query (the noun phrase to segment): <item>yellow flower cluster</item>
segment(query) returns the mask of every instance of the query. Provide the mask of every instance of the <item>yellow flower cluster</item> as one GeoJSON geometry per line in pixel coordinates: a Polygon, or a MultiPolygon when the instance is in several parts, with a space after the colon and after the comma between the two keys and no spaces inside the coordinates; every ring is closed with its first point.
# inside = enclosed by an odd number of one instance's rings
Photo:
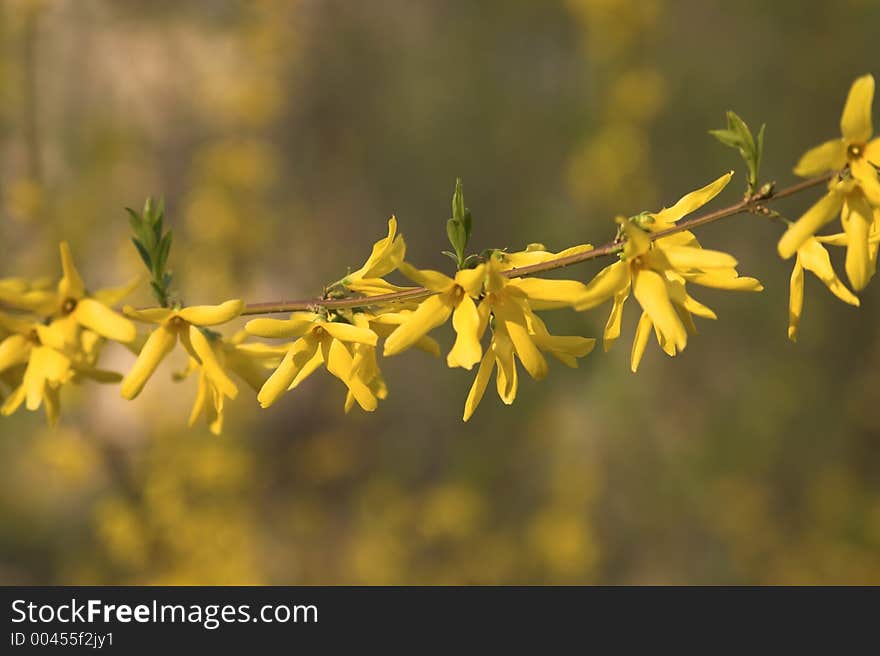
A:
{"type": "MultiPolygon", "coordinates": [[[[520,366],[536,381],[549,374],[548,355],[572,368],[594,349],[594,338],[552,334],[539,313],[563,308],[581,312],[612,302],[603,337],[606,351],[620,337],[623,309],[631,294],[642,309],[631,349],[631,370],[636,372],[653,331],[660,348],[671,357],[681,352],[696,329],[694,317],[716,319],[715,313],[690,295],[688,284],[733,291],[762,291],[759,280],[739,275],[736,260],[727,253],[703,248],[684,218],[715,198],[731,181],[732,171],[659,211],[617,218],[617,238],[596,250],[588,243],[554,253],[537,243],[517,252],[494,250],[466,257],[455,255],[460,269],[452,276],[416,267],[406,260],[406,245],[394,217],[389,220],[387,236],[375,243],[365,264],[329,287],[324,297],[283,319],[253,318],[229,340],[213,329],[246,314],[258,314],[266,307],[248,308],[239,299],[208,306],[113,309],[137,284],[90,293],[74,265],[68,244],[61,243],[62,277],[56,286],[47,281],[0,279],[0,412],[8,416],[23,405],[32,411],[44,405],[51,424],[59,418],[59,389],[69,381],[121,382],[122,397],[135,399],[162,362],[179,343],[187,355],[186,369],[174,376],[179,380],[195,374],[199,384],[189,424],[204,416],[214,434],[222,431],[226,401],[239,395],[233,375],[250,385],[265,409],[322,367],[346,387],[345,412],[356,406],[371,413],[389,393],[379,366],[379,352],[386,358],[415,347],[439,357],[440,345],[428,334],[450,320],[456,337],[445,359],[448,367],[477,371],[463,407],[466,422],[480,404],[493,373],[500,400],[511,405],[517,394],[520,366]],[[530,275],[604,255],[618,258],[587,282],[541,278],[530,275]],[[107,340],[123,344],[138,354],[134,365],[125,377],[96,367],[101,348],[107,340]],[[400,286],[385,279],[397,271],[417,286],[400,286]],[[132,320],[152,326],[148,336],[139,336],[132,320]],[[249,341],[250,336],[283,341],[279,344],[249,341]]],[[[813,272],[840,300],[858,306],[859,300],[836,276],[826,246],[846,246],[846,272],[853,289],[862,290],[875,272],[880,241],[880,139],[872,139],[871,107],[874,91],[874,77],[864,75],[852,85],[841,120],[842,138],[824,143],[803,155],[794,172],[803,176],[828,176],[828,193],[787,228],[777,247],[782,258],[796,257],[790,287],[789,338],[796,340],[803,307],[804,270],[813,272]],[[839,213],[843,232],[827,235],[815,234],[839,213]]],[[[752,195],[725,215],[745,211],[760,213],[773,191],[752,195]]],[[[452,219],[451,230],[470,230],[458,219],[452,219]]],[[[457,195],[457,214],[464,217],[463,199],[457,195]]],[[[804,190],[825,178],[801,185],[804,190]]]]}
{"type": "Polygon", "coordinates": [[[880,240],[880,138],[873,138],[872,109],[876,81],[871,74],[857,79],[851,86],[840,121],[841,138],[829,140],[805,153],[793,171],[802,178],[831,173],[827,193],[786,230],[778,244],[778,253],[785,259],[797,255],[791,280],[789,337],[796,341],[803,303],[804,270],[812,271],[840,300],[855,306],[859,306],[859,300],[839,279],[832,267],[829,255],[823,244],[846,247],[845,269],[852,288],[858,292],[866,287],[876,271],[878,247],[880,240]],[[819,237],[815,234],[839,215],[843,232],[819,237]]]}

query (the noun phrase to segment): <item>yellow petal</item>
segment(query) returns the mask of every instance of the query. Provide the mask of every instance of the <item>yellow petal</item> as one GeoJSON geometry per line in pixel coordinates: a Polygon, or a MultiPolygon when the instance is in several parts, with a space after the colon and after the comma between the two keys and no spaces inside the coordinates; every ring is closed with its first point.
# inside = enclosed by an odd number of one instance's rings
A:
{"type": "Polygon", "coordinates": [[[825,142],[807,151],[800,159],[794,169],[794,173],[801,177],[813,177],[829,171],[842,169],[846,163],[846,145],[843,139],[833,139],[825,142]]]}
{"type": "Polygon", "coordinates": [[[796,342],[801,317],[803,308],[804,286],[804,270],[800,261],[800,257],[797,257],[795,263],[792,273],[790,283],[789,316],[788,337],[791,341],[796,342]]]}
{"type": "Polygon", "coordinates": [[[307,350],[300,353],[295,356],[295,361],[300,368],[295,377],[288,387],[287,390],[293,390],[324,364],[324,357],[319,342],[314,341],[315,346],[313,350],[307,350]]]}
{"type": "Polygon", "coordinates": [[[626,238],[623,249],[624,256],[628,262],[648,252],[651,248],[651,240],[649,234],[637,226],[633,222],[624,219],[620,221],[626,238]]]}
{"type": "Polygon", "coordinates": [[[318,342],[308,337],[304,337],[293,343],[276,369],[263,385],[258,394],[258,401],[263,409],[271,406],[288,388],[296,377],[307,358],[311,358],[318,347],[318,342]]]}
{"type": "Polygon", "coordinates": [[[653,326],[650,316],[645,312],[643,312],[638,323],[635,334],[631,354],[631,372],[636,373],[648,342],[653,326]]]}
{"type": "Polygon", "coordinates": [[[0,343],[0,373],[14,366],[27,362],[30,354],[31,344],[23,335],[10,335],[0,343]]]}
{"type": "Polygon", "coordinates": [[[368,328],[355,326],[350,324],[331,322],[321,323],[321,327],[334,338],[346,342],[367,344],[373,347],[377,344],[378,337],[376,333],[368,328]]]}
{"type": "Polygon", "coordinates": [[[111,307],[119,303],[133,292],[143,281],[143,276],[137,276],[124,285],[119,287],[107,288],[93,292],[92,297],[99,302],[107,306],[111,307]]]}
{"type": "Polygon", "coordinates": [[[592,244],[582,244],[571,247],[557,253],[549,252],[540,244],[529,245],[524,251],[509,253],[497,251],[496,255],[499,259],[502,270],[507,270],[514,269],[563,258],[583,253],[593,249],[592,244]]]}
{"type": "Polygon", "coordinates": [[[482,357],[478,370],[465,402],[463,417],[463,421],[467,422],[473,414],[483,397],[490,378],[495,365],[495,354],[490,348],[482,357]]]}
{"type": "Polygon", "coordinates": [[[442,273],[432,270],[420,270],[405,262],[401,262],[399,269],[402,274],[417,284],[432,291],[439,292],[443,292],[448,290],[454,285],[455,281],[451,278],[442,273]]]}
{"type": "Polygon", "coordinates": [[[840,280],[834,271],[827,250],[815,239],[809,239],[797,252],[803,268],[815,274],[835,296],[847,303],[859,307],[859,299],[850,292],[840,280]]]}
{"type": "Polygon", "coordinates": [[[736,270],[732,268],[714,269],[705,272],[685,273],[684,277],[688,282],[692,282],[703,286],[720,289],[738,291],[747,291],[758,292],[763,291],[763,286],[757,279],[749,277],[739,276],[736,270]]]}
{"type": "Polygon", "coordinates": [[[633,285],[633,293],[646,313],[650,316],[651,320],[668,341],[672,342],[680,352],[685,348],[687,341],[687,333],[680,319],[672,306],[669,297],[665,280],[656,272],[649,270],[641,270],[634,276],[633,285]]]}
{"type": "Polygon", "coordinates": [[[834,191],[830,191],[808,209],[806,213],[786,230],[778,244],[779,255],[784,259],[790,258],[804,243],[826,224],[841,210],[843,201],[842,195],[834,191]]]}
{"type": "Polygon", "coordinates": [[[550,309],[554,307],[560,307],[580,305],[589,292],[588,287],[581,282],[570,280],[551,280],[536,278],[518,278],[510,281],[510,285],[523,291],[535,309],[550,309]]]}
{"type": "Polygon", "coordinates": [[[473,297],[477,297],[481,294],[486,276],[487,267],[483,264],[481,264],[472,269],[465,269],[457,272],[455,276],[455,282],[469,295],[473,297]]]}
{"type": "Polygon", "coordinates": [[[613,306],[604,330],[603,343],[604,352],[608,352],[620,335],[621,329],[622,312],[625,302],[629,295],[629,286],[622,291],[615,295],[613,306]]]}
{"type": "Polygon", "coordinates": [[[167,308],[148,308],[139,310],[127,305],[123,307],[123,313],[127,316],[138,321],[147,323],[160,324],[164,323],[175,314],[174,310],[167,308]]]}
{"type": "Polygon", "coordinates": [[[874,272],[869,245],[869,233],[873,218],[873,211],[863,196],[856,194],[850,194],[843,208],[842,221],[847,237],[847,246],[845,268],[852,288],[858,292],[866,287],[874,272]]]}
{"type": "Polygon", "coordinates": [[[407,291],[417,289],[416,287],[410,286],[401,286],[390,283],[381,278],[365,278],[355,280],[347,281],[345,285],[349,290],[368,296],[373,296],[407,291]]]}
{"type": "Polygon", "coordinates": [[[663,248],[662,252],[671,266],[677,270],[696,269],[732,268],[737,266],[737,260],[732,256],[723,252],[708,249],[676,246],[663,248]]]}
{"type": "Polygon", "coordinates": [[[447,365],[452,368],[459,367],[469,370],[482,359],[482,348],[480,340],[487,325],[482,321],[476,305],[469,295],[464,295],[456,306],[452,319],[456,337],[455,343],[447,356],[447,365]]]}
{"type": "Polygon", "coordinates": [[[237,397],[238,389],[220,365],[213,347],[200,329],[195,326],[190,326],[189,335],[190,342],[210,382],[224,395],[233,399],[237,397]]]}
{"type": "Polygon", "coordinates": [[[365,263],[361,268],[346,277],[352,281],[363,278],[379,278],[395,270],[403,260],[405,253],[405,243],[402,236],[397,235],[397,221],[393,215],[388,222],[388,235],[374,244],[371,254],[365,263]]]}
{"type": "Polygon", "coordinates": [[[230,300],[218,305],[211,305],[193,306],[182,309],[177,314],[184,320],[191,324],[199,326],[212,326],[226,323],[239,316],[244,307],[244,303],[240,300],[230,300]]]}
{"type": "Polygon", "coordinates": [[[73,261],[72,254],[68,242],[64,241],[60,243],[60,252],[63,272],[63,276],[59,284],[58,291],[59,295],[63,300],[68,298],[77,299],[82,298],[85,294],[85,285],[73,261]]]}
{"type": "Polygon", "coordinates": [[[18,386],[4,402],[0,409],[0,413],[4,416],[10,416],[16,412],[25,400],[26,396],[27,390],[24,384],[18,386]]]}
{"type": "Polygon", "coordinates": [[[540,380],[547,376],[548,370],[547,362],[533,341],[529,333],[524,320],[513,314],[503,314],[499,316],[496,312],[496,319],[501,319],[518,357],[529,374],[536,380],[540,380]]]}
{"type": "Polygon", "coordinates": [[[860,189],[874,207],[880,207],[880,180],[877,169],[865,157],[852,161],[850,165],[853,177],[858,180],[860,189]]]}
{"type": "MultiPolygon", "coordinates": [[[[688,312],[688,320],[691,313],[704,318],[713,319],[717,319],[715,312],[690,296],[687,292],[683,283],[675,282],[667,282],[667,291],[681,318],[681,310],[688,312]]],[[[695,328],[690,332],[696,332],[695,328]]]]}
{"type": "Polygon", "coordinates": [[[565,336],[545,334],[534,335],[534,341],[541,350],[549,352],[561,362],[567,366],[574,368],[578,367],[577,358],[583,358],[592,351],[595,345],[596,339],[577,336],[565,336]]]}
{"type": "Polygon", "coordinates": [[[197,392],[188,422],[189,427],[193,427],[199,418],[204,412],[208,397],[209,390],[205,375],[200,375],[198,381],[197,392]]]}
{"type": "Polygon", "coordinates": [[[164,326],[159,326],[147,339],[133,367],[123,380],[121,387],[122,397],[130,400],[135,398],[141,391],[149,378],[161,362],[173,348],[176,342],[176,335],[170,330],[164,326]]]}
{"type": "Polygon", "coordinates": [[[106,338],[124,343],[133,342],[137,336],[137,330],[132,322],[96,300],[89,298],[82,298],[78,303],[74,312],[76,320],[81,325],[106,338]]]}
{"type": "Polygon", "coordinates": [[[669,224],[675,222],[711,201],[716,196],[727,186],[733,174],[732,170],[700,189],[686,194],[670,208],[666,208],[652,215],[658,224],[669,224]]]}
{"type": "Polygon", "coordinates": [[[495,332],[492,346],[496,357],[495,361],[497,369],[496,382],[496,388],[499,396],[506,405],[512,404],[516,396],[518,385],[518,376],[513,345],[508,335],[502,329],[495,332]]]}
{"type": "Polygon", "coordinates": [[[372,412],[377,408],[377,400],[368,387],[353,371],[353,362],[350,352],[342,343],[334,339],[329,339],[322,342],[322,350],[328,371],[345,383],[360,407],[365,411],[372,412]]]}
{"type": "Polygon", "coordinates": [[[451,299],[445,294],[439,294],[427,298],[419,304],[418,308],[401,323],[387,339],[384,345],[384,355],[388,356],[400,353],[411,346],[431,330],[444,323],[449,317],[452,311],[451,299]]]}
{"type": "Polygon", "coordinates": [[[871,74],[857,78],[850,89],[841,118],[841,131],[844,138],[849,142],[864,142],[869,140],[873,133],[871,113],[874,93],[875,80],[871,74]]]}
{"type": "Polygon", "coordinates": [[[291,314],[289,319],[284,320],[267,318],[259,318],[248,321],[244,330],[249,334],[269,338],[283,338],[300,337],[313,327],[320,318],[316,313],[308,312],[296,312],[291,314]]]}
{"type": "Polygon", "coordinates": [[[583,294],[576,302],[575,309],[579,311],[589,310],[626,291],[630,283],[630,273],[628,263],[619,261],[602,269],[585,288],[583,294]]]}

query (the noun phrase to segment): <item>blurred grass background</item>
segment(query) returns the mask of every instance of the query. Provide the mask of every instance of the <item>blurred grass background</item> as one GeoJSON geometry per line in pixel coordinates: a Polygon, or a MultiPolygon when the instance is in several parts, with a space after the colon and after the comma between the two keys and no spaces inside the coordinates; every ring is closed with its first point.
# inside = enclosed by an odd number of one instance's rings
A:
{"type": "MultiPolygon", "coordinates": [[[[627,0],[348,2],[343,0],[142,2],[1,0],[0,13],[0,275],[57,275],[57,241],[69,239],[93,287],[124,281],[138,270],[122,208],[164,194],[177,241],[171,256],[182,295],[189,303],[306,297],[362,261],[392,212],[400,218],[411,261],[440,268],[453,181],[461,175],[475,220],[474,246],[518,248],[538,240],[553,249],[613,235],[612,216],[659,208],[734,166],[740,170],[721,202],[735,200],[746,180],[734,155],[706,136],[732,107],[754,126],[768,122],[765,176],[787,184],[799,153],[836,133],[839,113],[851,80],[875,67],[880,4],[872,0],[750,2],[627,0]]],[[[593,353],[576,372],[556,367],[541,385],[525,379],[513,408],[489,393],[471,423],[459,421],[471,376],[417,352],[383,362],[392,394],[374,415],[342,415],[344,393],[338,382],[321,375],[265,412],[245,393],[231,406],[224,436],[184,428],[195,384],[154,380],[135,403],[122,402],[115,387],[89,386],[65,393],[62,426],[50,432],[39,415],[23,412],[0,423],[0,582],[41,584],[600,583],[880,583],[880,371],[876,290],[868,288],[859,312],[838,302],[810,278],[799,344],[786,341],[789,264],[774,256],[778,227],[746,215],[709,226],[700,234],[704,244],[736,253],[743,273],[761,278],[767,291],[752,295],[697,290],[719,315],[671,362],[652,343],[637,377],[628,371],[629,344],[638,312],[628,306],[623,340],[610,354],[593,353]]],[[[598,336],[606,319],[606,308],[585,314],[549,314],[550,329],[598,336]]],[[[107,348],[103,361],[123,371],[133,359],[122,349],[107,348]]],[[[812,199],[798,196],[779,207],[795,217],[812,199]]],[[[586,264],[563,273],[586,280],[599,268],[586,264]]]]}

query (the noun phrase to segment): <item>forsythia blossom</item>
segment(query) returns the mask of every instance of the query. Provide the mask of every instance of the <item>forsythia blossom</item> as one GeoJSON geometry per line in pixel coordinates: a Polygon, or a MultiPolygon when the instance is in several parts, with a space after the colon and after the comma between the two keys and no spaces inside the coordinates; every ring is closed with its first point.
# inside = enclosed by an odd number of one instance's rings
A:
{"type": "Polygon", "coordinates": [[[613,298],[613,308],[605,329],[605,350],[619,337],[623,305],[632,291],[643,311],[634,341],[631,358],[631,369],[636,372],[652,328],[662,349],[671,357],[686,347],[688,331],[695,332],[692,315],[715,319],[715,313],[691,297],[685,288],[687,282],[724,289],[759,291],[763,289],[757,279],[738,277],[735,258],[725,253],[703,249],[690,231],[684,231],[651,241],[650,233],[668,229],[683,217],[710,201],[726,186],[732,176],[728,173],[701,189],[686,195],[672,207],[641,217],[644,229],[631,220],[619,218],[625,240],[620,261],[605,268],[591,281],[576,308],[585,311],[613,298]]]}
{"type": "Polygon", "coordinates": [[[164,358],[172,351],[179,339],[189,355],[216,374],[216,379],[223,387],[229,396],[234,396],[235,392],[229,393],[232,389],[220,375],[223,371],[216,364],[216,358],[206,338],[199,328],[224,324],[239,316],[243,307],[242,300],[231,300],[218,305],[193,306],[179,309],[161,308],[138,310],[128,307],[124,308],[126,314],[140,321],[158,325],[145,342],[132,369],[123,379],[121,389],[122,397],[131,400],[138,396],[146,383],[164,358]]]}
{"type": "Polygon", "coordinates": [[[288,348],[281,363],[261,388],[257,397],[260,405],[265,408],[273,404],[284,392],[297,386],[322,365],[345,384],[354,400],[366,411],[374,411],[377,406],[377,396],[368,384],[376,379],[376,372],[363,365],[363,355],[357,362],[350,348],[359,345],[375,347],[378,337],[369,327],[346,322],[342,316],[326,317],[310,312],[295,312],[286,320],[269,319],[265,318],[251,320],[245,327],[249,334],[263,337],[280,338],[299,337],[288,348]]]}
{"type": "Polygon", "coordinates": [[[871,139],[873,132],[871,114],[875,85],[873,76],[867,75],[856,80],[851,87],[841,118],[841,138],[828,141],[808,151],[795,166],[795,173],[806,178],[831,171],[844,171],[829,182],[828,193],[817,202],[796,222],[790,226],[780,240],[778,246],[780,256],[787,259],[795,254],[807,240],[840,213],[847,249],[845,268],[852,287],[857,291],[864,289],[873,275],[876,267],[876,258],[872,256],[869,238],[875,218],[874,210],[880,207],[880,179],[877,174],[880,163],[880,138],[871,139]]]}
{"type": "Polygon", "coordinates": [[[0,313],[0,327],[7,336],[0,343],[0,374],[5,382],[13,388],[0,409],[2,415],[10,415],[23,405],[29,410],[36,410],[44,404],[49,423],[54,426],[60,414],[60,389],[64,384],[88,378],[100,382],[117,382],[121,376],[95,368],[103,337],[127,344],[136,338],[136,330],[131,322],[111,309],[109,305],[119,300],[130,291],[131,285],[122,288],[104,290],[89,294],[72,258],[69,245],[63,241],[60,247],[63,275],[54,292],[43,282],[31,283],[18,279],[0,280],[0,303],[18,313],[38,314],[43,320],[24,319],[0,313]]]}

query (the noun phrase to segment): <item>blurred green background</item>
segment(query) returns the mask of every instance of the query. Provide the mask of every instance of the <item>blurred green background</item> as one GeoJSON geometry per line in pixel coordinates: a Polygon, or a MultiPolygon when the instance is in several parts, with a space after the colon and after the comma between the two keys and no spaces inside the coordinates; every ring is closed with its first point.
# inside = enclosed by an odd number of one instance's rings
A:
{"type": "MultiPolygon", "coordinates": [[[[720,202],[735,201],[746,181],[736,156],[706,136],[732,107],[754,126],[768,122],[765,176],[786,184],[801,151],[838,133],[838,116],[851,80],[875,69],[880,3],[872,0],[747,2],[693,0],[281,1],[1,1],[0,13],[0,276],[58,274],[57,241],[70,239],[84,274],[94,287],[120,283],[139,270],[122,209],[164,194],[177,241],[171,257],[182,296],[192,304],[240,296],[250,301],[309,296],[363,261],[391,213],[398,215],[412,262],[441,268],[453,179],[463,176],[478,248],[545,243],[551,250],[613,236],[612,216],[659,208],[735,166],[739,172],[720,202]]],[[[544,383],[523,380],[515,406],[505,408],[492,392],[466,426],[459,417],[473,375],[417,352],[383,361],[392,394],[374,415],[342,414],[343,387],[323,374],[263,412],[246,392],[231,406],[224,436],[184,428],[196,384],[154,380],[133,404],[120,400],[118,388],[90,385],[65,391],[62,423],[50,432],[40,414],[22,412],[0,425],[0,582],[41,584],[616,583],[880,583],[880,344],[877,291],[869,287],[858,311],[838,302],[811,277],[799,344],[785,339],[790,264],[775,257],[778,226],[743,215],[703,229],[704,245],[731,251],[767,288],[760,296],[695,289],[718,314],[674,361],[651,343],[638,376],[629,372],[629,344],[638,312],[628,305],[623,339],[610,354],[594,353],[575,372],[556,366],[544,383]]],[[[551,331],[599,336],[608,311],[605,307],[587,314],[547,313],[551,331]]],[[[109,347],[103,363],[124,371],[134,359],[122,349],[109,347]]],[[[811,202],[809,194],[779,205],[793,217],[811,202]]],[[[565,276],[587,280],[599,267],[594,263],[566,270],[565,276]]]]}

